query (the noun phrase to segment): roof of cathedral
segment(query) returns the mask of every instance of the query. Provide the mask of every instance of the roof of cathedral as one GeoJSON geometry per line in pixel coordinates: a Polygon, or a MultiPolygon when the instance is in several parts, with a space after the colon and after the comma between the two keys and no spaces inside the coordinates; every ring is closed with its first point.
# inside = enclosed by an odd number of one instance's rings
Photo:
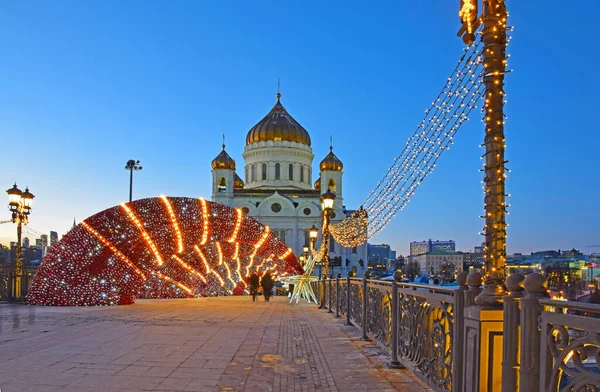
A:
{"type": "Polygon", "coordinates": [[[343,167],[343,163],[339,159],[332,151],[333,147],[331,145],[330,147],[330,151],[328,155],[322,160],[319,166],[321,171],[333,170],[334,171],[342,171],[343,167]]]}
{"type": "Polygon", "coordinates": [[[225,144],[222,145],[223,149],[216,158],[212,161],[211,165],[213,169],[230,169],[235,170],[235,161],[226,153],[225,148],[225,144]]]}
{"type": "Polygon", "coordinates": [[[244,188],[244,184],[243,180],[239,177],[237,173],[235,173],[234,180],[234,189],[238,190],[244,188]]]}
{"type": "Polygon", "coordinates": [[[314,185],[314,189],[316,190],[320,190],[321,182],[320,176],[315,182],[314,185]]]}
{"type": "Polygon", "coordinates": [[[289,114],[280,102],[281,94],[277,93],[277,102],[270,112],[249,131],[246,140],[246,145],[257,142],[266,141],[289,141],[301,143],[310,146],[312,142],[307,131],[295,120],[289,114]]]}

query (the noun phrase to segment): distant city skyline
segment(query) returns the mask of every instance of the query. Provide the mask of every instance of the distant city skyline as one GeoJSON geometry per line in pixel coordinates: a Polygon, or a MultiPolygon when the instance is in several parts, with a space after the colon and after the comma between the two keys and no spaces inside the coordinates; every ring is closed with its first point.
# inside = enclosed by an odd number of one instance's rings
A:
{"type": "MultiPolygon", "coordinates": [[[[0,183],[6,191],[14,182],[36,194],[29,226],[40,232],[66,234],[76,216],[77,222],[128,199],[129,175],[123,168],[128,159],[141,160],[145,169],[134,176],[133,199],[167,195],[211,198],[210,163],[219,149],[225,132],[228,153],[239,163],[246,133],[274,104],[279,76],[283,102],[289,111],[310,133],[316,163],[328,150],[330,134],[337,155],[344,163],[344,202],[350,209],[360,206],[406,143],[462,53],[463,44],[455,34],[459,27],[456,2],[390,2],[377,7],[352,7],[345,3],[259,4],[244,2],[225,4],[186,1],[171,4],[154,1],[140,3],[102,2],[91,5],[68,0],[52,4],[40,1],[5,3],[0,18],[0,30],[8,50],[0,69],[5,78],[0,103],[0,129],[7,135],[18,135],[26,148],[3,148],[0,183]]],[[[514,2],[508,24],[516,26],[509,49],[511,73],[507,75],[507,143],[509,208],[507,253],[577,248],[586,254],[599,251],[600,235],[596,222],[600,221],[597,145],[600,138],[594,107],[599,83],[594,66],[600,55],[587,49],[595,45],[594,15],[600,10],[600,4],[586,4],[586,13],[574,2],[539,10],[541,2],[514,2]],[[579,15],[577,30],[557,22],[567,14],[579,15]],[[556,49],[561,54],[544,61],[556,49]]],[[[454,238],[458,250],[467,251],[481,244],[483,197],[481,191],[483,126],[477,111],[458,133],[454,144],[413,196],[410,203],[372,243],[389,243],[399,254],[408,255],[410,242],[431,238],[454,238]]],[[[14,224],[1,224],[0,243],[8,244],[17,238],[14,224]]],[[[0,221],[11,219],[6,206],[0,221]]]]}

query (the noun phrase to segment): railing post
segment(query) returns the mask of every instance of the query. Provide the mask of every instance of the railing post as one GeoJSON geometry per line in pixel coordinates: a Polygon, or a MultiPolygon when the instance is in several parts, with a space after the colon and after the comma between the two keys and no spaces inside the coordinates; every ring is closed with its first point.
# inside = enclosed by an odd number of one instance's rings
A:
{"type": "Polygon", "coordinates": [[[369,272],[365,270],[363,281],[363,307],[362,312],[362,334],[361,339],[364,340],[368,340],[367,331],[367,306],[368,300],[367,296],[368,284],[367,280],[369,276],[369,272]]]}
{"type": "Polygon", "coordinates": [[[319,298],[320,302],[319,309],[324,309],[325,307],[326,297],[325,282],[326,276],[322,276],[321,278],[320,285],[319,284],[320,288],[319,294],[320,294],[319,298]]]}
{"type": "Polygon", "coordinates": [[[339,289],[339,283],[341,276],[342,275],[338,273],[336,279],[336,311],[335,318],[340,318],[339,309],[340,305],[340,301],[339,294],[340,296],[339,289]]]}
{"type": "Polygon", "coordinates": [[[402,274],[400,271],[396,271],[393,275],[394,279],[392,282],[392,321],[391,344],[391,360],[388,364],[388,368],[397,369],[405,368],[403,367],[398,360],[398,330],[399,326],[398,303],[398,297],[397,282],[402,279],[402,274]]]}
{"type": "Polygon", "coordinates": [[[351,302],[350,304],[351,298],[351,283],[350,274],[349,272],[346,279],[347,281],[347,290],[346,294],[347,298],[346,321],[345,324],[346,326],[350,326],[352,325],[350,317],[351,317],[351,302]]]}
{"type": "Polygon", "coordinates": [[[332,288],[332,283],[333,275],[330,275],[328,279],[328,288],[329,300],[328,313],[333,313],[332,306],[332,297],[333,299],[332,293],[333,295],[332,288]]]}
{"type": "Polygon", "coordinates": [[[475,297],[481,293],[481,285],[483,281],[481,273],[477,272],[473,272],[467,275],[467,282],[470,289],[464,293],[465,297],[465,307],[474,306],[475,304],[475,297]]]}
{"type": "Polygon", "coordinates": [[[468,272],[462,271],[457,275],[456,282],[460,287],[454,291],[454,323],[453,327],[452,360],[452,389],[455,391],[462,391],[463,387],[462,383],[464,336],[464,318],[465,294],[468,289],[467,280],[468,272]]]}
{"type": "Polygon", "coordinates": [[[538,320],[543,310],[543,306],[538,301],[544,297],[547,284],[546,278],[542,274],[536,273],[532,273],[527,276],[524,281],[524,287],[529,294],[521,299],[521,307],[520,322],[521,326],[520,343],[520,365],[519,378],[520,384],[519,391],[538,391],[540,388],[540,345],[541,335],[538,325],[538,320]]]}
{"type": "Polygon", "coordinates": [[[506,280],[506,285],[510,293],[509,295],[503,297],[503,305],[504,313],[503,317],[504,323],[503,346],[502,375],[502,392],[513,392],[517,390],[519,386],[518,372],[519,364],[519,334],[520,314],[519,307],[522,294],[523,288],[524,275],[520,273],[513,273],[506,280]]]}

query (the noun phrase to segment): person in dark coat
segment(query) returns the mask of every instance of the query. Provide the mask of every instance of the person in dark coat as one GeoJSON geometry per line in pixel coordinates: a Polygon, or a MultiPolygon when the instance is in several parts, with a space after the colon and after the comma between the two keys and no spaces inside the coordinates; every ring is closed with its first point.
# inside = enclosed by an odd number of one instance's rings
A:
{"type": "Polygon", "coordinates": [[[261,284],[263,289],[263,293],[265,298],[265,301],[269,301],[274,285],[273,279],[272,278],[269,272],[265,272],[261,280],[261,284]]]}
{"type": "Polygon", "coordinates": [[[254,302],[256,299],[256,295],[258,291],[259,283],[259,278],[256,272],[253,272],[249,277],[248,279],[250,291],[252,295],[254,302]]]}

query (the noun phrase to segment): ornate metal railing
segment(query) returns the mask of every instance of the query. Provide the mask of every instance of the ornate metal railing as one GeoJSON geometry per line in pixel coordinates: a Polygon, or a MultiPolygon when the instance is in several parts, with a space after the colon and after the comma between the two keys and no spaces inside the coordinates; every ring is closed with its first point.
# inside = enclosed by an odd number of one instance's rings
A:
{"type": "Polygon", "coordinates": [[[600,317],[600,305],[563,301],[543,299],[539,301],[545,308],[540,317],[541,345],[540,350],[540,378],[541,390],[548,391],[598,391],[600,383],[600,317]]]}
{"type": "Polygon", "coordinates": [[[398,284],[398,313],[399,317],[398,334],[398,358],[401,363],[423,379],[431,386],[439,390],[452,391],[453,356],[454,303],[455,290],[451,289],[411,284],[398,284]]]}
{"type": "Polygon", "coordinates": [[[325,305],[336,311],[336,315],[345,316],[348,324],[361,329],[363,339],[371,339],[394,358],[396,355],[399,362],[428,383],[431,387],[441,391],[452,390],[454,308],[454,290],[415,284],[404,284],[357,278],[337,279],[318,283],[326,290],[325,305]],[[397,305],[394,309],[394,289],[397,305]],[[394,325],[394,310],[396,311],[396,325],[394,325]]]}
{"type": "Polygon", "coordinates": [[[600,391],[600,305],[546,299],[545,277],[534,272],[526,278],[520,274],[510,275],[505,283],[509,291],[503,298],[503,309],[474,307],[481,290],[481,273],[461,273],[457,279],[460,286],[453,288],[353,278],[324,280],[315,284],[314,291],[325,290],[325,307],[346,319],[346,325],[353,325],[361,329],[361,339],[370,339],[392,356],[389,365],[393,367],[404,365],[436,391],[466,391],[489,390],[518,391],[600,391]],[[495,338],[491,338],[473,323],[483,309],[491,320],[485,328],[495,328],[495,338]],[[498,336],[502,336],[502,357],[492,353],[491,344],[497,342],[498,336]],[[482,361],[479,355],[493,355],[486,361],[482,361]],[[491,311],[503,311],[499,319],[491,311]],[[499,374],[497,364],[503,369],[499,374]]]}
{"type": "Polygon", "coordinates": [[[349,292],[350,290],[349,300],[350,298],[348,309],[349,307],[350,322],[359,328],[362,328],[363,304],[363,280],[358,278],[351,278],[350,281],[349,292]]]}

